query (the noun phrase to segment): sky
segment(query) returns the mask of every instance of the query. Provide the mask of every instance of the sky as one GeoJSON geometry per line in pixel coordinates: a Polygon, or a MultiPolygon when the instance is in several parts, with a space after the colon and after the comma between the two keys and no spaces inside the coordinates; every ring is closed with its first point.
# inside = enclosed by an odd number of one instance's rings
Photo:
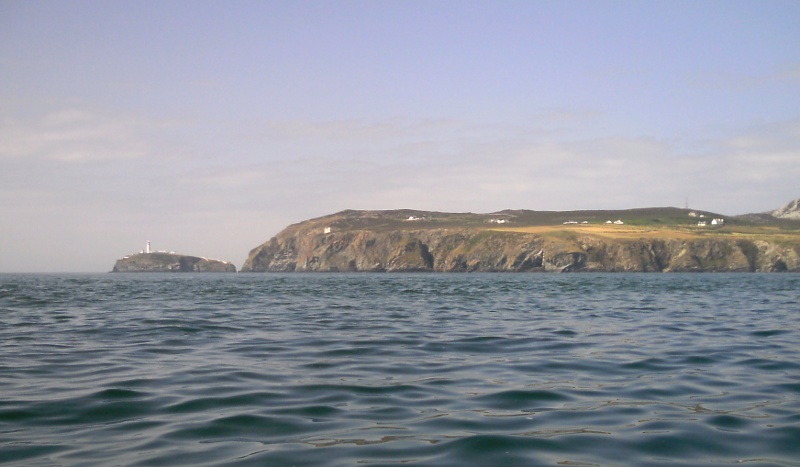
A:
{"type": "Polygon", "coordinates": [[[230,261],[240,268],[250,251],[291,224],[348,209],[406,209],[485,213],[508,209],[557,210],[684,206],[730,215],[773,210],[800,196],[800,4],[795,0],[546,1],[390,0],[340,1],[76,1],[0,0],[0,272],[106,272],[118,258],[146,247],[230,261]]]}

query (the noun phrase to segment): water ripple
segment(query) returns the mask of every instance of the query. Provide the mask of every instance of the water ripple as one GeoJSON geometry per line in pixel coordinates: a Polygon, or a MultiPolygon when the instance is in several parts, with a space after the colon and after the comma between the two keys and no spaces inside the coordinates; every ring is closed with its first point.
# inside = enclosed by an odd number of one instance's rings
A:
{"type": "Polygon", "coordinates": [[[0,462],[16,465],[492,465],[800,465],[800,367],[795,354],[800,342],[796,296],[798,281],[793,275],[589,274],[563,276],[514,274],[128,275],[0,275],[0,394],[0,462]]]}

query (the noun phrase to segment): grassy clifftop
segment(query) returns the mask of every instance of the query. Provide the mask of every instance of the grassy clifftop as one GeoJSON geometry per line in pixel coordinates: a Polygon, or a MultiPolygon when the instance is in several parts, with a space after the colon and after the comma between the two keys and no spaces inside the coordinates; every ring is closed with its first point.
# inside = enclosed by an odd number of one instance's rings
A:
{"type": "Polygon", "coordinates": [[[539,211],[521,210],[507,210],[487,214],[431,212],[410,210],[358,211],[349,210],[296,224],[287,230],[314,226],[333,231],[385,231],[442,229],[495,230],[530,233],[545,235],[556,235],[560,232],[575,232],[612,238],[630,238],[662,236],[669,238],[706,238],[722,236],[763,236],[772,239],[800,237],[800,221],[780,219],[772,217],[728,216],[711,212],[668,207],[619,210],[539,211]],[[711,225],[712,219],[724,219],[722,225],[711,225]],[[623,224],[613,224],[619,220],[623,224]]]}

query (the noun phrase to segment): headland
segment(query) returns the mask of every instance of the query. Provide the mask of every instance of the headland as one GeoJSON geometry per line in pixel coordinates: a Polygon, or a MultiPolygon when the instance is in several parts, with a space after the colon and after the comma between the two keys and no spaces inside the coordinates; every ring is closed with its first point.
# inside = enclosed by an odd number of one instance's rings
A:
{"type": "Polygon", "coordinates": [[[348,210],[291,225],[274,237],[251,251],[241,272],[415,272],[420,271],[443,272],[800,272],[800,221],[785,212],[778,216],[774,212],[741,216],[729,216],[707,211],[666,207],[621,210],[547,211],[507,210],[486,214],[433,212],[412,210],[364,211],[348,210]]]}

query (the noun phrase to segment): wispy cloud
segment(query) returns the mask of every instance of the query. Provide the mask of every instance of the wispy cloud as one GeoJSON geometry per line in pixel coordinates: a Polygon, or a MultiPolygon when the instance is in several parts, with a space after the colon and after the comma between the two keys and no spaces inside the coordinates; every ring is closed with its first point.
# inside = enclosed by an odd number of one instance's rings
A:
{"type": "Polygon", "coordinates": [[[779,85],[794,85],[800,83],[800,63],[790,63],[771,70],[765,70],[761,73],[753,73],[710,71],[697,72],[694,76],[690,78],[690,82],[703,88],[718,91],[726,88],[740,91],[764,88],[779,85]]]}
{"type": "Polygon", "coordinates": [[[25,120],[6,118],[0,126],[0,158],[17,157],[32,157],[63,162],[81,163],[95,161],[134,159],[146,155],[150,149],[144,134],[150,124],[131,118],[123,118],[98,114],[79,109],[63,109],[25,120]]]}
{"type": "MultiPolygon", "coordinates": [[[[351,161],[325,170],[345,180],[350,192],[340,195],[341,199],[355,200],[362,206],[371,208],[403,206],[441,209],[448,208],[491,209],[515,206],[542,209],[607,208],[658,205],[680,205],[687,196],[730,214],[745,212],[769,201],[776,186],[790,186],[789,180],[800,174],[800,140],[796,121],[743,129],[712,141],[704,141],[702,151],[683,152],[683,148],[692,146],[691,142],[661,140],[649,137],[624,136],[570,140],[532,138],[524,131],[511,135],[501,144],[495,144],[493,139],[457,138],[427,141],[422,150],[411,143],[395,147],[391,156],[382,166],[351,161]],[[738,200],[738,193],[761,190],[760,195],[738,200]],[[429,158],[419,158],[419,152],[428,151],[429,158]]],[[[787,193],[777,199],[800,195],[787,193]]],[[[313,169],[308,178],[312,181],[315,177],[313,169]]]]}
{"type": "MultiPolygon", "coordinates": [[[[550,118],[536,117],[526,124],[502,125],[447,119],[346,120],[317,122],[308,120],[272,121],[248,126],[231,124],[221,137],[226,141],[235,141],[237,145],[219,148],[208,135],[191,142],[181,138],[202,133],[203,128],[187,124],[169,138],[163,123],[145,123],[130,117],[111,118],[74,109],[51,113],[34,120],[3,125],[0,152],[3,158],[31,157],[68,164],[149,161],[157,167],[159,158],[176,152],[174,147],[183,145],[187,154],[182,164],[165,163],[163,171],[134,175],[127,172],[136,165],[119,166],[102,174],[112,177],[130,176],[115,183],[124,190],[144,189],[149,199],[163,199],[173,206],[203,206],[205,210],[236,208],[270,209],[298,213],[320,205],[327,209],[411,207],[442,210],[494,210],[512,207],[539,209],[593,209],[650,205],[679,205],[686,196],[708,200],[728,209],[723,200],[742,192],[731,184],[748,184],[748,189],[769,191],[773,185],[787,185],[787,177],[800,177],[800,122],[794,121],[755,126],[703,141],[701,151],[692,142],[623,135],[598,138],[585,136],[596,116],[563,112],[556,131],[550,118]]],[[[100,186],[84,171],[71,179],[77,192],[87,185],[100,186]]],[[[768,195],[764,193],[751,199],[753,205],[768,195]]]]}

